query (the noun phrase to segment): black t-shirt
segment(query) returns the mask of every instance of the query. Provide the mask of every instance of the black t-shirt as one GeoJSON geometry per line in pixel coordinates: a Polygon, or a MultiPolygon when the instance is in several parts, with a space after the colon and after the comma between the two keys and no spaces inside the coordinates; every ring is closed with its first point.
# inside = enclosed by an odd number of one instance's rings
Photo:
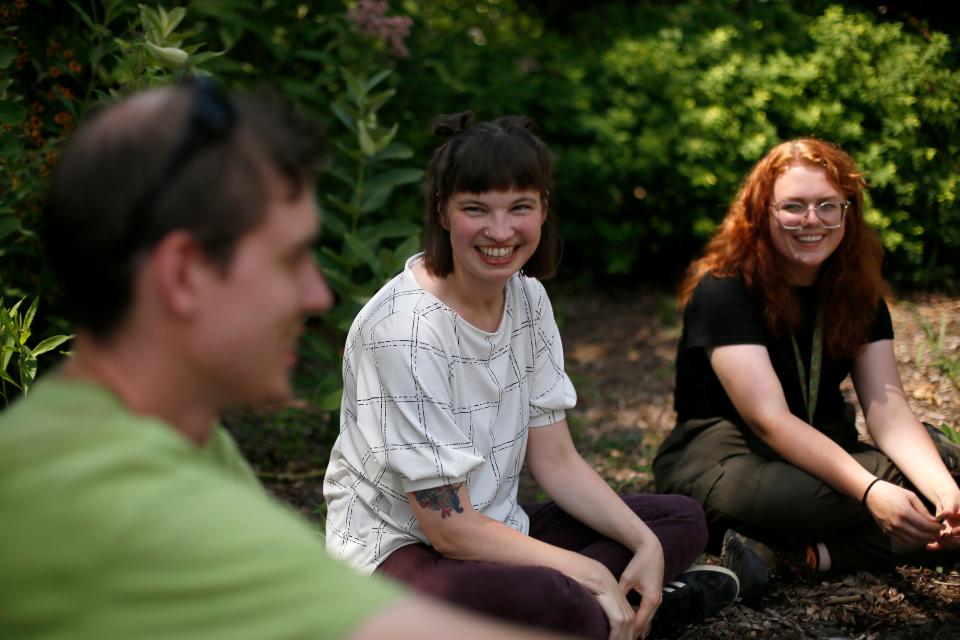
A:
{"type": "MultiPolygon", "coordinates": [[[[717,278],[707,274],[697,286],[683,314],[683,331],[678,347],[674,404],[680,423],[691,419],[721,417],[740,425],[745,426],[710,365],[705,348],[736,344],[759,344],[767,347],[773,367],[779,379],[791,412],[806,421],[807,414],[789,331],[778,337],[769,334],[765,323],[762,303],[758,295],[748,290],[741,277],[717,278]]],[[[814,425],[837,423],[842,419],[844,402],[839,387],[851,370],[852,359],[832,359],[824,346],[818,400],[814,416],[814,425]]],[[[801,356],[808,376],[816,300],[816,287],[798,287],[803,320],[796,337],[801,356]]],[[[889,309],[881,297],[875,310],[875,318],[868,342],[894,338],[889,309]]]]}

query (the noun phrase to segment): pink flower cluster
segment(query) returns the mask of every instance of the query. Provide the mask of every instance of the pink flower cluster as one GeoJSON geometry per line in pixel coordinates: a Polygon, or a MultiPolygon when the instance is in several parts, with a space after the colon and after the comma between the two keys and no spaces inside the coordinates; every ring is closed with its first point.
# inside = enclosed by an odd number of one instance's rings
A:
{"type": "Polygon", "coordinates": [[[354,31],[390,43],[395,54],[400,57],[406,57],[409,53],[404,41],[409,34],[413,21],[409,16],[395,16],[387,17],[386,13],[390,9],[388,0],[358,0],[354,6],[347,12],[347,19],[352,25],[354,31]]]}

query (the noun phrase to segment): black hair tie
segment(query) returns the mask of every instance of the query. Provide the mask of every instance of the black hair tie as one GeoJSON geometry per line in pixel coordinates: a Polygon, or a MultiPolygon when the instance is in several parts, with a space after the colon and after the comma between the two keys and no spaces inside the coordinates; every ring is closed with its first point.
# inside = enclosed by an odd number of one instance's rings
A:
{"type": "Polygon", "coordinates": [[[475,115],[471,110],[444,117],[434,126],[434,134],[438,136],[448,138],[457,134],[470,127],[475,121],[475,115]]]}

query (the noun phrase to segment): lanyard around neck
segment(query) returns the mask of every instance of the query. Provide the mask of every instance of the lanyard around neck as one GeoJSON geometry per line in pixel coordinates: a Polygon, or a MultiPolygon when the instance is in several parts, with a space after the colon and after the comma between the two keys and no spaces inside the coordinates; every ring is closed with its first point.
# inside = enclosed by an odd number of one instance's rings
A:
{"type": "Polygon", "coordinates": [[[807,411],[808,422],[812,425],[814,413],[817,405],[822,356],[823,336],[823,316],[822,309],[818,304],[811,345],[810,368],[810,378],[806,377],[806,371],[794,333],[791,330],[790,335],[796,362],[803,398],[807,411]]]}

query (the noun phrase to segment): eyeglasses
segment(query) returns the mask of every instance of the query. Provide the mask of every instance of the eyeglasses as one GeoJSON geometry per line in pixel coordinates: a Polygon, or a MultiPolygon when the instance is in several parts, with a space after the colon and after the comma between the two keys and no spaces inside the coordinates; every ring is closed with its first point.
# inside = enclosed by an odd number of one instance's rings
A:
{"type": "Polygon", "coordinates": [[[156,182],[139,196],[131,208],[132,213],[127,241],[123,246],[135,250],[155,239],[147,237],[152,226],[152,212],[156,202],[164,190],[182,173],[191,160],[203,150],[217,142],[226,139],[235,127],[237,119],[234,107],[226,96],[212,79],[204,77],[194,77],[186,83],[192,88],[192,103],[182,137],[175,146],[164,166],[163,170],[156,182]],[[134,220],[134,215],[140,219],[134,220]]]}
{"type": "Polygon", "coordinates": [[[795,231],[801,229],[809,211],[812,209],[822,228],[830,230],[840,228],[843,224],[846,211],[850,205],[850,201],[828,200],[815,205],[800,201],[786,201],[773,204],[772,207],[776,213],[776,218],[782,229],[789,231],[795,231]]]}

